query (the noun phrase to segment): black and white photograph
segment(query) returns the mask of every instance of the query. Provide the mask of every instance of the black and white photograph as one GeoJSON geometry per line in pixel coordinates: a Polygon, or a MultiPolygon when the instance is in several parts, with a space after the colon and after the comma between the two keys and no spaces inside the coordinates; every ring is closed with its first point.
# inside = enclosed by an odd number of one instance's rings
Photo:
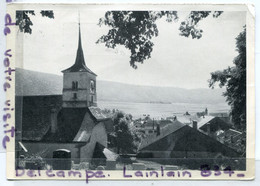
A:
{"type": "Polygon", "coordinates": [[[248,118],[248,67],[247,38],[248,30],[246,9],[205,7],[199,9],[195,6],[164,6],[160,9],[151,6],[136,9],[131,6],[123,8],[110,6],[87,5],[71,6],[31,6],[15,9],[15,19],[16,29],[14,34],[15,52],[15,118],[14,169],[20,174],[27,170],[75,170],[150,171],[181,171],[185,170],[198,171],[206,170],[219,171],[247,171],[248,164],[247,160],[249,145],[248,137],[250,126],[254,127],[254,120],[248,118]]]}

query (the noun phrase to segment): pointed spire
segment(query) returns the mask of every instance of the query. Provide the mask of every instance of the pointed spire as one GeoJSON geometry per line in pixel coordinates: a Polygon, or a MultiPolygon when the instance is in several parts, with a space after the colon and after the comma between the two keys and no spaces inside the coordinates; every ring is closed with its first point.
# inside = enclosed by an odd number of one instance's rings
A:
{"type": "MultiPolygon", "coordinates": [[[[81,41],[81,34],[80,21],[80,12],[78,12],[78,20],[79,18],[78,22],[79,32],[78,47],[78,50],[82,50],[82,55],[83,53],[81,41]]],[[[83,57],[84,57],[84,56],[83,55],[83,57]]],[[[84,63],[85,65],[85,62],[84,63]]]]}
{"type": "Polygon", "coordinates": [[[80,19],[78,24],[79,26],[79,33],[78,46],[76,59],[75,64],[80,65],[86,66],[85,65],[85,63],[83,51],[81,41],[81,34],[80,23],[80,19]]]}
{"type": "Polygon", "coordinates": [[[86,65],[85,63],[83,49],[82,50],[81,35],[80,20],[80,16],[79,19],[78,23],[79,29],[79,31],[78,46],[76,58],[74,65],[67,69],[61,72],[73,72],[86,71],[95,75],[97,75],[89,69],[86,65]]]}

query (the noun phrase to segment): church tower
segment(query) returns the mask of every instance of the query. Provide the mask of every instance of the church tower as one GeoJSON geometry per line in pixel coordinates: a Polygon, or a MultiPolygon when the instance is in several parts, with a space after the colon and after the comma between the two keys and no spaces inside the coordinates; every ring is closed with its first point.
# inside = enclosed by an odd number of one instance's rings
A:
{"type": "Polygon", "coordinates": [[[97,106],[96,87],[96,77],[97,75],[88,68],[85,63],[83,51],[81,41],[81,36],[80,23],[79,26],[79,33],[78,46],[76,58],[75,62],[71,67],[67,69],[62,71],[63,75],[63,96],[62,94],[63,106],[65,108],[80,108],[93,106],[97,106]]]}

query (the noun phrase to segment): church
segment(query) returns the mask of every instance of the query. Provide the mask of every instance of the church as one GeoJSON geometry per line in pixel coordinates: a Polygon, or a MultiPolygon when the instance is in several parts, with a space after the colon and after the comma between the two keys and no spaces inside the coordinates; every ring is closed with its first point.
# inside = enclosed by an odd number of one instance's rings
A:
{"type": "Polygon", "coordinates": [[[105,161],[107,156],[103,153],[108,143],[108,133],[113,132],[113,124],[110,116],[107,116],[101,109],[97,107],[96,74],[87,67],[84,57],[82,45],[80,25],[79,23],[79,30],[78,47],[74,64],[70,67],[62,71],[63,75],[63,84],[62,95],[19,96],[16,96],[16,126],[17,130],[16,139],[16,159],[17,165],[21,166],[21,162],[27,163],[24,167],[32,169],[42,163],[46,165],[50,165],[53,169],[71,169],[71,162],[75,164],[80,164],[85,163],[93,166],[94,168],[101,163],[97,161],[105,161]]]}

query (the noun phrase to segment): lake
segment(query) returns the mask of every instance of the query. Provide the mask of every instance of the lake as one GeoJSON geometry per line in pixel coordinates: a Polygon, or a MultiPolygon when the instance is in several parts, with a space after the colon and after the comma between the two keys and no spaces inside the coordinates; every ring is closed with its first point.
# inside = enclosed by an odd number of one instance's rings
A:
{"type": "Polygon", "coordinates": [[[154,118],[158,118],[176,115],[182,115],[187,111],[191,114],[204,111],[206,107],[207,108],[209,113],[220,113],[227,112],[231,109],[230,108],[226,103],[212,104],[207,104],[175,103],[168,104],[160,103],[144,103],[124,102],[102,101],[98,101],[98,106],[103,109],[117,109],[125,112],[126,113],[133,115],[134,118],[138,118],[144,114],[148,114],[152,117],[154,118]]]}

